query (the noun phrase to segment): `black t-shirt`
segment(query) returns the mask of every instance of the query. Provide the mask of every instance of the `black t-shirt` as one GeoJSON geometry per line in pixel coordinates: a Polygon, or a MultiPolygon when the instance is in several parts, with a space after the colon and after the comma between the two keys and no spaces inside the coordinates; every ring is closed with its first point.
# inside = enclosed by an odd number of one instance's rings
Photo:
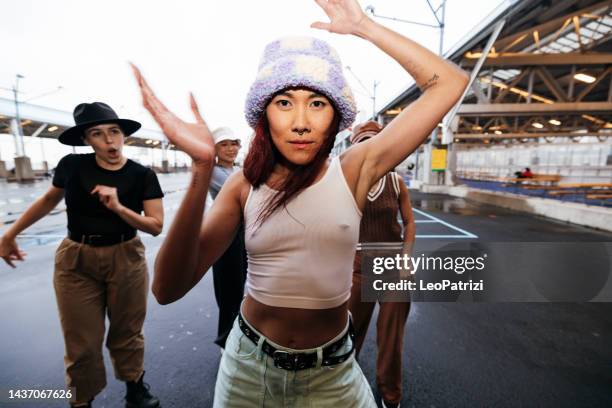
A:
{"type": "Polygon", "coordinates": [[[134,232],[135,229],[124,221],[116,214],[107,208],[100,202],[97,194],[92,195],[91,192],[98,184],[117,188],[118,199],[121,204],[140,214],[143,210],[143,200],[162,198],[163,194],[156,175],[152,170],[128,159],[123,167],[118,170],[108,170],[99,166],[95,159],[95,153],[89,154],[69,154],[62,158],[58,164],[52,182],[55,187],[64,188],[68,220],[68,230],[74,233],[93,235],[110,235],[134,232]]]}

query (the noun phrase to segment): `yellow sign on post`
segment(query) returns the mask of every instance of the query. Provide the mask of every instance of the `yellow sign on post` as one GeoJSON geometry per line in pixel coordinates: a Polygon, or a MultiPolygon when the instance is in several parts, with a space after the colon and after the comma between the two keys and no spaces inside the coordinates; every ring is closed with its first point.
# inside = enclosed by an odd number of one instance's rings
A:
{"type": "Polygon", "coordinates": [[[431,167],[432,171],[443,171],[446,169],[447,149],[432,149],[432,158],[431,163],[432,163],[431,167]]]}

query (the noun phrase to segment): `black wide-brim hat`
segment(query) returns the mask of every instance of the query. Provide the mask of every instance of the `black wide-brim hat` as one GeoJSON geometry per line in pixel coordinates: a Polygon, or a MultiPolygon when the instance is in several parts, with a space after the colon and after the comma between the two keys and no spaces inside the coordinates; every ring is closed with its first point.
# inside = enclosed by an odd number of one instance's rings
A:
{"type": "Polygon", "coordinates": [[[89,128],[100,124],[115,123],[119,125],[126,137],[136,132],[141,127],[141,123],[128,119],[123,119],[119,118],[113,109],[105,103],[98,102],[92,103],[84,103],[77,105],[74,110],[73,115],[76,125],[64,131],[58,138],[62,144],[74,146],[85,146],[84,140],[84,131],[89,128]]]}

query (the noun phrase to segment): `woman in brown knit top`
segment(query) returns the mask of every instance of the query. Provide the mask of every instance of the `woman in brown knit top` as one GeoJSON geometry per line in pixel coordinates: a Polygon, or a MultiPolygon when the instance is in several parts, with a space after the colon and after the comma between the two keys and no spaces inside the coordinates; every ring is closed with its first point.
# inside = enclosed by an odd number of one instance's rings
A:
{"type": "MultiPolygon", "coordinates": [[[[403,248],[410,256],[415,238],[415,225],[408,190],[400,176],[394,172],[389,172],[374,185],[369,192],[360,225],[359,243],[386,242],[403,242],[403,248]],[[400,210],[404,227],[404,235],[402,239],[402,228],[396,218],[400,210]]],[[[402,381],[401,377],[403,337],[404,329],[410,307],[410,302],[389,302],[379,301],[380,308],[377,323],[377,342],[378,346],[377,367],[377,383],[384,407],[399,407],[402,381]]],[[[361,254],[357,252],[354,263],[353,282],[349,307],[353,317],[356,334],[356,351],[358,355],[363,344],[374,308],[376,302],[361,302],[361,254]]],[[[350,140],[352,144],[357,144],[378,134],[383,129],[377,122],[369,121],[356,126],[350,140]]]]}

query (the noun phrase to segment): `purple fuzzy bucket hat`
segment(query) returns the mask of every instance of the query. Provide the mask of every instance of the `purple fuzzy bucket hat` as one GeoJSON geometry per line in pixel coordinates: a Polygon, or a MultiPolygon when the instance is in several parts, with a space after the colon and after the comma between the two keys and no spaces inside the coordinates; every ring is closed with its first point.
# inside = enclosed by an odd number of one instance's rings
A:
{"type": "Polygon", "coordinates": [[[265,109],[267,104],[273,95],[286,88],[303,86],[319,92],[327,97],[334,105],[341,116],[339,130],[343,130],[349,127],[355,119],[356,113],[356,106],[352,92],[343,74],[341,61],[336,51],[324,41],[310,37],[284,37],[267,45],[260,63],[257,76],[248,93],[245,106],[245,114],[247,122],[251,127],[255,128],[265,109]]]}

